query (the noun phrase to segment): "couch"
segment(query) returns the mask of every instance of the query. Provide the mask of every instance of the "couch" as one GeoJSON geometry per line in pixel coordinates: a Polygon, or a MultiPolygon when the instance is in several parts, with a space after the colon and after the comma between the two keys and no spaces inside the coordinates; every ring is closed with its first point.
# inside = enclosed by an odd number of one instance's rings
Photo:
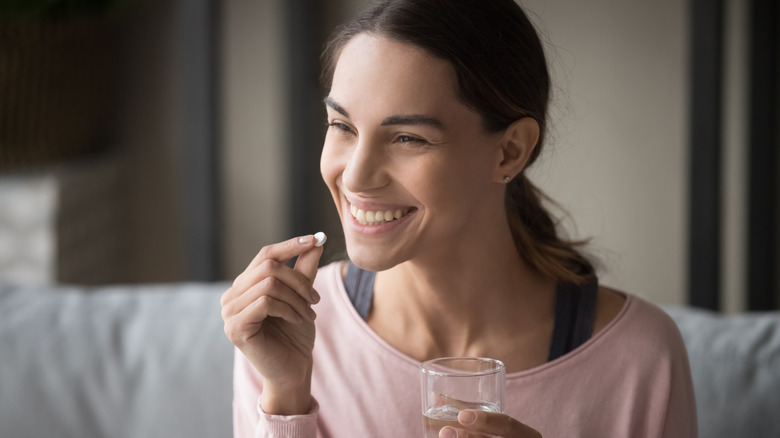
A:
{"type": "MultiPolygon", "coordinates": [[[[97,287],[0,285],[0,438],[71,437],[75,438],[108,437],[126,438],[231,437],[231,400],[232,346],[223,334],[219,300],[225,283],[185,283],[173,284],[97,287]]],[[[780,437],[780,313],[750,314],[727,316],[687,308],[666,308],[680,328],[689,351],[697,399],[700,437],[780,437]]]]}

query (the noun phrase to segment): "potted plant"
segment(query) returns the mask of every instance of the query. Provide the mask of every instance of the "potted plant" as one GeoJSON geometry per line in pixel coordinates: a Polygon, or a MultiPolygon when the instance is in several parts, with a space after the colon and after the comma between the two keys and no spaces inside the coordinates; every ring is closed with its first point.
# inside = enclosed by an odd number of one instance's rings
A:
{"type": "Polygon", "coordinates": [[[92,147],[108,103],[113,61],[109,15],[128,0],[0,0],[0,169],[46,164],[72,158],[83,153],[92,147]]]}

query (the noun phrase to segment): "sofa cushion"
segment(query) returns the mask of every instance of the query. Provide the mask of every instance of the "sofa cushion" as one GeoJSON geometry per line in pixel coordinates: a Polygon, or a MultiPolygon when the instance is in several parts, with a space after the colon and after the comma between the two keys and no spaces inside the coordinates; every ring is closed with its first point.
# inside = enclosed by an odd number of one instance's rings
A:
{"type": "Polygon", "coordinates": [[[18,287],[0,284],[0,436],[21,438],[50,436],[65,437],[227,437],[231,435],[232,365],[232,345],[223,334],[219,300],[225,284],[177,284],[94,288],[60,287],[18,287]]]}
{"type": "Polygon", "coordinates": [[[780,312],[766,313],[748,313],[726,316],[708,311],[676,308],[666,310],[675,321],[680,329],[689,355],[697,403],[699,433],[701,438],[728,437],[780,437],[780,312]]]}

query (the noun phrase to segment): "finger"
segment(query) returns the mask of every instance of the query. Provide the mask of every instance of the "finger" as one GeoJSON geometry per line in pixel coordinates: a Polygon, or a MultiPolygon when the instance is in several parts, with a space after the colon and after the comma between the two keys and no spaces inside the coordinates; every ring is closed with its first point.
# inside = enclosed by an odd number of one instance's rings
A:
{"type": "MultiPolygon", "coordinates": [[[[242,293],[247,288],[259,280],[255,277],[249,278],[258,266],[266,260],[271,260],[281,264],[306,251],[315,246],[315,240],[313,235],[308,235],[291,239],[276,244],[268,245],[262,248],[243,272],[236,277],[231,287],[222,295],[221,302],[223,305],[242,293]]],[[[295,288],[294,283],[291,287],[295,288]]]]}
{"type": "Polygon", "coordinates": [[[315,240],[313,235],[305,235],[286,240],[278,243],[264,246],[253,259],[244,271],[250,270],[258,265],[265,259],[271,259],[283,263],[297,256],[314,247],[315,240]]]}
{"type": "Polygon", "coordinates": [[[318,302],[319,297],[313,296],[312,280],[301,273],[281,263],[271,259],[266,259],[253,269],[243,274],[236,279],[230,289],[223,294],[222,301],[223,306],[241,296],[251,287],[269,277],[273,277],[279,280],[289,288],[297,293],[305,300],[312,304],[318,302]]]}
{"type": "Polygon", "coordinates": [[[320,259],[324,250],[322,246],[318,247],[316,246],[300,255],[296,261],[294,268],[296,271],[301,273],[313,283],[318,269],[320,259]]]}
{"type": "Polygon", "coordinates": [[[458,416],[458,422],[467,430],[489,435],[495,435],[508,438],[534,438],[541,437],[540,433],[534,429],[505,414],[471,409],[467,409],[460,412],[458,416]]]}
{"type": "Polygon", "coordinates": [[[440,429],[439,438],[492,438],[487,435],[482,434],[448,426],[440,429]]]}
{"type": "Polygon", "coordinates": [[[261,297],[248,306],[239,313],[227,319],[225,326],[225,330],[229,338],[234,344],[239,345],[246,343],[253,337],[260,332],[259,327],[268,317],[277,317],[293,324],[299,324],[304,321],[299,314],[288,304],[266,295],[261,297]]]}
{"type": "Polygon", "coordinates": [[[223,319],[239,313],[263,296],[268,296],[289,305],[302,317],[312,322],[316,318],[316,314],[311,308],[308,301],[304,299],[301,295],[276,277],[270,276],[253,285],[243,293],[224,305],[222,309],[223,319]]]}

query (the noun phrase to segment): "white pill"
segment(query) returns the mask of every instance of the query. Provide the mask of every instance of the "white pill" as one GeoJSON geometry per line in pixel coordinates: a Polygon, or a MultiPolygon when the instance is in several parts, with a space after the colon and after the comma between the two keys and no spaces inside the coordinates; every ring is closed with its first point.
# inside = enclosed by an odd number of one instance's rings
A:
{"type": "Polygon", "coordinates": [[[321,247],[326,242],[327,238],[327,236],[322,232],[318,232],[314,234],[315,242],[315,246],[317,247],[321,247]]]}

